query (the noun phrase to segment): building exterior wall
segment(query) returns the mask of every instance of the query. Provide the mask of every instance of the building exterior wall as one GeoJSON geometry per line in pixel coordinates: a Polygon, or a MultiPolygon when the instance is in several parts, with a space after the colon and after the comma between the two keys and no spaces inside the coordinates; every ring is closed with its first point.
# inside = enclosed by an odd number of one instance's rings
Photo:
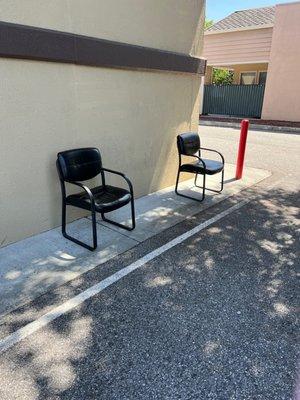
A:
{"type": "MultiPolygon", "coordinates": [[[[0,102],[0,178],[2,189],[0,195],[0,245],[4,245],[51,228],[60,225],[60,189],[55,167],[56,153],[65,149],[88,146],[95,146],[101,149],[104,166],[125,172],[132,180],[137,197],[175,183],[177,166],[175,136],[182,131],[197,130],[198,122],[200,76],[191,74],[99,68],[47,62],[0,58],[1,91],[0,102]]],[[[117,0],[105,1],[93,0],[81,1],[53,0],[47,3],[43,0],[11,1],[0,0],[1,21],[10,22],[47,28],[190,54],[200,55],[202,44],[202,29],[204,17],[204,5],[202,0],[181,0],[174,8],[172,0],[154,0],[155,5],[147,0],[117,0]]],[[[72,211],[70,220],[83,214],[72,211]]]]}
{"type": "Polygon", "coordinates": [[[255,83],[258,84],[259,80],[259,72],[267,71],[268,69],[268,64],[266,63],[261,63],[255,64],[241,64],[229,66],[228,68],[233,70],[234,72],[234,84],[240,84],[240,77],[242,72],[256,72],[256,78],[255,83]]]}
{"type": "Polygon", "coordinates": [[[276,6],[275,22],[270,60],[262,116],[263,119],[283,120],[292,121],[300,121],[300,82],[299,75],[300,53],[300,31],[299,27],[300,15],[300,2],[276,6]]]}
{"type": "Polygon", "coordinates": [[[262,29],[258,29],[246,31],[241,31],[213,34],[205,34],[203,52],[202,56],[207,59],[207,64],[217,66],[236,64],[267,62],[269,61],[271,48],[272,36],[273,28],[264,28],[262,29]]]}
{"type": "MultiPolygon", "coordinates": [[[[232,70],[234,73],[233,84],[240,84],[240,77],[242,72],[256,72],[256,79],[255,83],[258,84],[259,80],[259,73],[268,70],[268,64],[266,63],[260,63],[256,64],[246,64],[228,65],[217,67],[232,70]]],[[[209,66],[208,66],[206,71],[205,78],[205,84],[211,84],[212,82],[212,73],[213,67],[209,66]]]]}
{"type": "Polygon", "coordinates": [[[211,84],[212,82],[213,67],[211,66],[207,66],[205,76],[204,84],[211,84]]]}

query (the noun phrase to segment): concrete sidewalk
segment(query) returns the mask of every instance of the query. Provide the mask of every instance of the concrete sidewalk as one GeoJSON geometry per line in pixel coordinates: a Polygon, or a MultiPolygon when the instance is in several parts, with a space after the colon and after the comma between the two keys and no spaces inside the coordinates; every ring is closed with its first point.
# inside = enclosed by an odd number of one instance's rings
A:
{"type": "MultiPolygon", "coordinates": [[[[128,232],[102,222],[98,220],[98,230],[99,246],[95,252],[91,252],[63,238],[59,227],[0,249],[0,289],[1,295],[0,316],[30,301],[49,290],[77,277],[87,271],[96,267],[131,248],[143,241],[211,206],[240,191],[255,184],[271,175],[268,171],[251,168],[245,170],[243,179],[239,181],[234,180],[235,167],[227,163],[225,171],[225,187],[222,194],[207,192],[207,197],[204,203],[198,203],[175,195],[173,187],[167,188],[136,200],[136,218],[137,226],[134,231],[128,232]]],[[[68,225],[69,232],[82,240],[89,241],[91,234],[91,224],[89,218],[82,218],[68,225]]],[[[114,218],[125,223],[129,215],[128,210],[122,209],[114,213],[114,218]]],[[[192,180],[181,183],[181,190],[186,192],[195,191],[192,180]]],[[[217,184],[218,177],[208,177],[208,183],[211,187],[217,184]]]]}

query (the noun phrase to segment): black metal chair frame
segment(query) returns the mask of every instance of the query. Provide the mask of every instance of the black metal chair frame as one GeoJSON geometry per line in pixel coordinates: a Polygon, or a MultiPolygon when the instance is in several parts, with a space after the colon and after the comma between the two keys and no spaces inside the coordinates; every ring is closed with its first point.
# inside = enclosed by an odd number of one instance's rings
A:
{"type": "Polygon", "coordinates": [[[190,155],[182,154],[178,145],[179,166],[178,169],[176,182],[175,189],[175,193],[180,196],[200,202],[203,202],[205,198],[205,192],[206,190],[217,193],[221,193],[224,187],[224,175],[225,159],[221,153],[213,149],[202,147],[200,147],[198,151],[198,155],[194,154],[195,155],[190,155]],[[206,166],[205,162],[201,157],[201,150],[217,153],[220,157],[222,161],[223,167],[221,174],[221,185],[219,190],[212,189],[206,187],[206,173],[192,172],[183,171],[180,169],[182,164],[182,156],[191,157],[198,159],[202,163],[204,167],[204,171],[206,170],[206,166]],[[196,187],[202,189],[202,195],[201,199],[196,198],[192,196],[186,195],[178,192],[178,187],[180,175],[181,172],[191,173],[195,174],[194,185],[196,187]],[[203,175],[203,181],[202,186],[197,185],[197,179],[199,174],[203,175]]]}
{"type": "MultiPolygon", "coordinates": [[[[98,242],[97,237],[97,224],[96,217],[95,200],[91,189],[87,186],[79,182],[66,180],[63,178],[58,161],[57,160],[56,164],[59,176],[61,186],[62,196],[62,235],[69,240],[93,252],[97,247],[98,242]],[[66,187],[65,182],[81,187],[87,194],[90,200],[91,204],[92,229],[93,241],[93,245],[91,246],[69,235],[66,230],[66,216],[67,205],[75,206],[67,203],[66,187]]],[[[109,219],[105,217],[105,213],[100,213],[102,220],[106,222],[129,231],[135,230],[135,215],[134,198],[133,187],[131,181],[121,172],[102,167],[100,172],[102,181],[102,186],[105,187],[105,172],[106,172],[121,176],[127,183],[130,191],[131,199],[130,203],[131,205],[131,226],[125,225],[109,219]]]]}

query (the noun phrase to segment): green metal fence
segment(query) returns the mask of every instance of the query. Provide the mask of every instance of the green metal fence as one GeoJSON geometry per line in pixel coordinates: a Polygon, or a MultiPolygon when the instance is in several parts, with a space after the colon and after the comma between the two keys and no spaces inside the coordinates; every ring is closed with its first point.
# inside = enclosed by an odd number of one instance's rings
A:
{"type": "Polygon", "coordinates": [[[264,95],[265,85],[205,85],[204,90],[203,110],[203,114],[214,114],[236,116],[261,118],[261,115],[264,95]]]}

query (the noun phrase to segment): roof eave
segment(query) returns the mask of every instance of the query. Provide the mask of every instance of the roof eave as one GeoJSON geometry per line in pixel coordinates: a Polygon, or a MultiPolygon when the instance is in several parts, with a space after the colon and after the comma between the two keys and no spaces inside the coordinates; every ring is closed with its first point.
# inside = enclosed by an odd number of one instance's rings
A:
{"type": "Polygon", "coordinates": [[[256,25],[244,27],[229,29],[223,30],[205,31],[204,33],[205,37],[207,35],[211,35],[227,33],[244,31],[253,30],[264,29],[268,28],[272,28],[274,27],[274,23],[270,24],[258,25],[256,25]]]}

